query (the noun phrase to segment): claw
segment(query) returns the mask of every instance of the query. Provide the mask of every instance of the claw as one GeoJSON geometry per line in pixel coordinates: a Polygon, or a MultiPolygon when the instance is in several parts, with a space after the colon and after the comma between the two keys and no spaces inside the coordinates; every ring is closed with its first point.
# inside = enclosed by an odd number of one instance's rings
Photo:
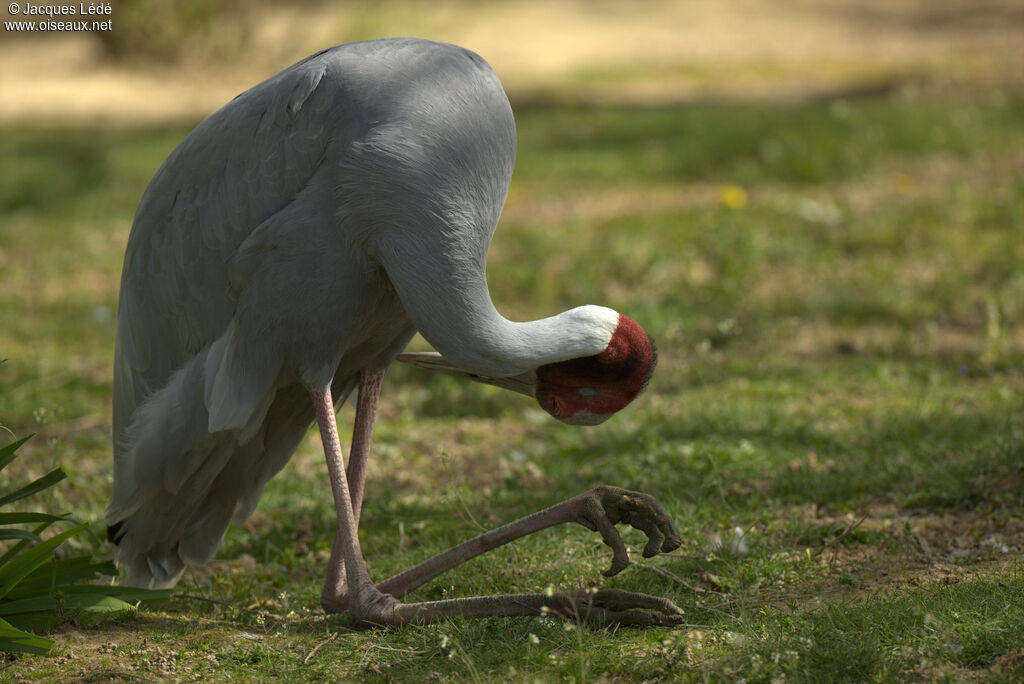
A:
{"type": "MultiPolygon", "coordinates": [[[[612,550],[612,563],[602,574],[609,578],[629,566],[629,556],[615,524],[622,522],[644,533],[648,540],[642,552],[646,558],[681,546],[681,539],[671,520],[654,498],[648,495],[610,486],[601,486],[549,508],[487,532],[426,561],[374,587],[368,580],[357,592],[347,591],[347,604],[354,623],[360,626],[381,625],[424,624],[447,618],[555,615],[600,626],[623,625],[675,626],[683,623],[683,612],[672,602],[664,598],[612,589],[552,593],[487,596],[403,604],[398,600],[412,589],[465,560],[515,539],[556,524],[574,521],[600,534],[604,543],[612,550]]],[[[339,613],[346,597],[345,583],[336,582],[329,586],[325,583],[325,611],[339,613]]]]}
{"type": "Polygon", "coordinates": [[[419,603],[402,604],[391,597],[367,596],[365,603],[353,604],[352,619],[357,628],[392,625],[423,624],[456,617],[466,618],[524,616],[553,616],[601,627],[618,626],[677,626],[683,623],[683,611],[670,601],[659,597],[613,589],[586,589],[552,594],[529,594],[474,597],[419,603]]]}
{"type": "Polygon", "coordinates": [[[661,626],[676,626],[683,623],[684,611],[667,599],[650,595],[614,589],[602,589],[555,593],[547,612],[566,619],[571,619],[589,623],[602,627],[613,626],[636,626],[640,625],[661,626]]]}
{"type": "Polygon", "coordinates": [[[621,521],[642,532],[649,538],[642,553],[646,559],[662,552],[669,552],[679,547],[682,541],[671,520],[654,498],[649,495],[609,486],[600,486],[582,495],[583,501],[579,522],[585,526],[600,533],[605,544],[612,549],[613,557],[610,569],[601,572],[606,578],[616,575],[629,565],[629,557],[615,525],[621,521]]]}

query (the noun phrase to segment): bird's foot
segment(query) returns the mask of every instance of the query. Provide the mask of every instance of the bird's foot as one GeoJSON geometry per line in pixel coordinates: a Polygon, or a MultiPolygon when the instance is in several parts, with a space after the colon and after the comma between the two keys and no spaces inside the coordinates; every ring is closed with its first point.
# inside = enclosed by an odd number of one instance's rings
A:
{"type": "Polygon", "coordinates": [[[347,592],[341,592],[341,593],[330,591],[326,588],[322,591],[321,598],[321,606],[326,614],[334,614],[346,612],[349,608],[349,598],[347,592]]]}
{"type": "Polygon", "coordinates": [[[577,522],[600,533],[604,542],[613,550],[612,564],[608,570],[602,571],[603,575],[609,577],[617,574],[628,566],[629,560],[626,548],[615,526],[619,522],[627,524],[644,533],[649,539],[641,554],[647,559],[661,552],[669,552],[681,546],[681,539],[673,523],[654,497],[646,494],[612,486],[601,485],[574,498],[577,506],[577,522]]]}
{"type": "Polygon", "coordinates": [[[378,590],[372,585],[361,587],[361,591],[348,592],[346,582],[335,586],[326,585],[321,595],[321,605],[326,614],[338,614],[348,612],[354,624],[358,626],[365,626],[402,624],[404,621],[396,617],[395,610],[402,605],[399,600],[378,590]]]}
{"type": "Polygon", "coordinates": [[[400,615],[400,609],[407,607],[397,599],[389,595],[381,593],[374,588],[368,595],[364,594],[359,600],[350,600],[349,613],[354,625],[359,627],[386,626],[402,625],[409,621],[400,615]]]}
{"type": "Polygon", "coordinates": [[[521,616],[554,617],[598,627],[617,626],[657,626],[670,627],[683,624],[684,612],[669,599],[615,589],[586,589],[567,592],[471,597],[419,603],[402,603],[390,596],[378,593],[358,605],[353,605],[350,612],[353,623],[360,627],[405,625],[409,623],[424,624],[457,617],[468,618],[521,616]]]}
{"type": "Polygon", "coordinates": [[[675,626],[683,623],[684,611],[667,598],[616,589],[591,589],[567,592],[555,592],[550,598],[550,603],[543,605],[540,613],[601,627],[612,626],[675,626]]]}
{"type": "Polygon", "coordinates": [[[325,613],[330,614],[343,613],[348,611],[350,603],[346,567],[343,560],[332,553],[332,556],[321,594],[321,606],[325,613]]]}

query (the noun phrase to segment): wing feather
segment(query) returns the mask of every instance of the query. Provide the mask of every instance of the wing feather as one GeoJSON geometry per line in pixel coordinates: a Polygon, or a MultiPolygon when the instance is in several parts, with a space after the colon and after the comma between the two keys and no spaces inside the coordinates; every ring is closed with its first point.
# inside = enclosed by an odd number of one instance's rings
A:
{"type": "MultiPolygon", "coordinates": [[[[368,179],[357,152],[364,138],[380,128],[400,146],[402,126],[387,126],[390,116],[412,115],[417,135],[430,137],[429,116],[416,109],[436,74],[448,68],[467,68],[478,77],[479,58],[457,48],[413,39],[396,39],[343,46],[316,54],[243,93],[205,120],[169,155],[142,196],[128,243],[122,275],[114,377],[115,489],[107,511],[108,533],[118,544],[118,561],[126,567],[130,584],[172,586],[188,563],[205,563],[216,549],[230,518],[244,519],[257,503],[264,484],[287,461],[313,416],[303,385],[331,382],[340,399],[351,390],[360,368],[390,361],[413,333],[401,301],[363,254],[381,202],[376,185],[362,193],[368,179]]],[[[484,87],[499,88],[494,77],[485,75],[484,87]]],[[[389,170],[376,184],[392,186],[389,170]]],[[[405,140],[414,151],[429,147],[405,140]]]]}
{"type": "Polygon", "coordinates": [[[337,91],[321,87],[331,63],[324,52],[300,63],[240,95],[200,124],[171,154],[158,171],[141,199],[128,243],[122,276],[115,366],[114,409],[115,445],[121,442],[135,409],[206,345],[221,337],[230,323],[237,297],[228,280],[226,265],[251,231],[292,201],[313,175],[330,142],[323,134],[337,91]]]}

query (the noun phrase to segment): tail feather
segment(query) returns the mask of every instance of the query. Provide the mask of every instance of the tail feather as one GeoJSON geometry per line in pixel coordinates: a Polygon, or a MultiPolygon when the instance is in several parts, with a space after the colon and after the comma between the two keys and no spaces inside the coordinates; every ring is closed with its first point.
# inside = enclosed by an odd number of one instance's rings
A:
{"type": "Polygon", "coordinates": [[[173,374],[164,386],[150,395],[134,412],[122,435],[115,435],[115,474],[112,498],[106,514],[108,525],[134,514],[143,504],[164,492],[176,493],[203,464],[209,449],[210,434],[206,428],[208,415],[201,396],[207,347],[187,365],[173,374]]]}
{"type": "Polygon", "coordinates": [[[192,516],[184,528],[179,546],[179,555],[187,565],[198,566],[203,565],[211,560],[219,547],[229,525],[238,501],[237,494],[219,489],[211,493],[192,516]]]}
{"type": "MultiPolygon", "coordinates": [[[[272,398],[253,404],[270,406],[260,417],[259,430],[248,427],[209,433],[205,408],[184,410],[180,407],[203,403],[203,355],[186,366],[136,412],[127,434],[131,437],[146,435],[146,439],[129,440],[128,449],[116,462],[114,496],[107,512],[108,538],[117,545],[116,560],[126,571],[126,583],[138,587],[163,588],[174,586],[188,566],[203,565],[213,558],[232,519],[243,523],[255,508],[266,484],[287,463],[314,418],[308,395],[300,388],[283,389],[272,398]],[[145,474],[158,475],[156,483],[139,481],[145,474]]],[[[354,387],[355,380],[337,384],[340,395],[347,395],[354,387]]]]}

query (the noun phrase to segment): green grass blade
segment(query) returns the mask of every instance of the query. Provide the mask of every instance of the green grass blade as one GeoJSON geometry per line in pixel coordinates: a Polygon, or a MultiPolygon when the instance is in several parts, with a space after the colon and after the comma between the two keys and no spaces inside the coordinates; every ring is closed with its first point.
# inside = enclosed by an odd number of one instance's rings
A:
{"type": "Polygon", "coordinates": [[[30,434],[29,436],[11,443],[0,449],[0,470],[2,470],[11,462],[16,458],[16,450],[33,436],[30,434]]]}
{"type": "MultiPolygon", "coordinates": [[[[24,540],[13,546],[5,553],[0,558],[0,567],[4,566],[8,560],[12,558],[22,551],[30,542],[28,540],[24,540]]],[[[38,536],[56,521],[47,521],[36,527],[32,532],[38,536]]]]}
{"type": "Polygon", "coordinates": [[[15,539],[21,539],[31,541],[42,541],[39,536],[27,531],[18,529],[12,529],[8,530],[0,530],[0,541],[15,539]]]}
{"type": "Polygon", "coordinates": [[[5,596],[27,575],[50,559],[54,550],[67,539],[79,533],[87,527],[84,523],[54,536],[44,542],[30,548],[0,567],[0,598],[5,596]]]}
{"type": "Polygon", "coordinates": [[[67,477],[66,473],[59,467],[22,488],[3,497],[0,497],[0,506],[6,505],[13,502],[35,494],[48,488],[59,482],[67,477]]]}
{"type": "Polygon", "coordinates": [[[5,525],[27,523],[50,522],[78,522],[66,517],[44,513],[20,512],[14,513],[0,513],[0,525],[5,525]]]}

